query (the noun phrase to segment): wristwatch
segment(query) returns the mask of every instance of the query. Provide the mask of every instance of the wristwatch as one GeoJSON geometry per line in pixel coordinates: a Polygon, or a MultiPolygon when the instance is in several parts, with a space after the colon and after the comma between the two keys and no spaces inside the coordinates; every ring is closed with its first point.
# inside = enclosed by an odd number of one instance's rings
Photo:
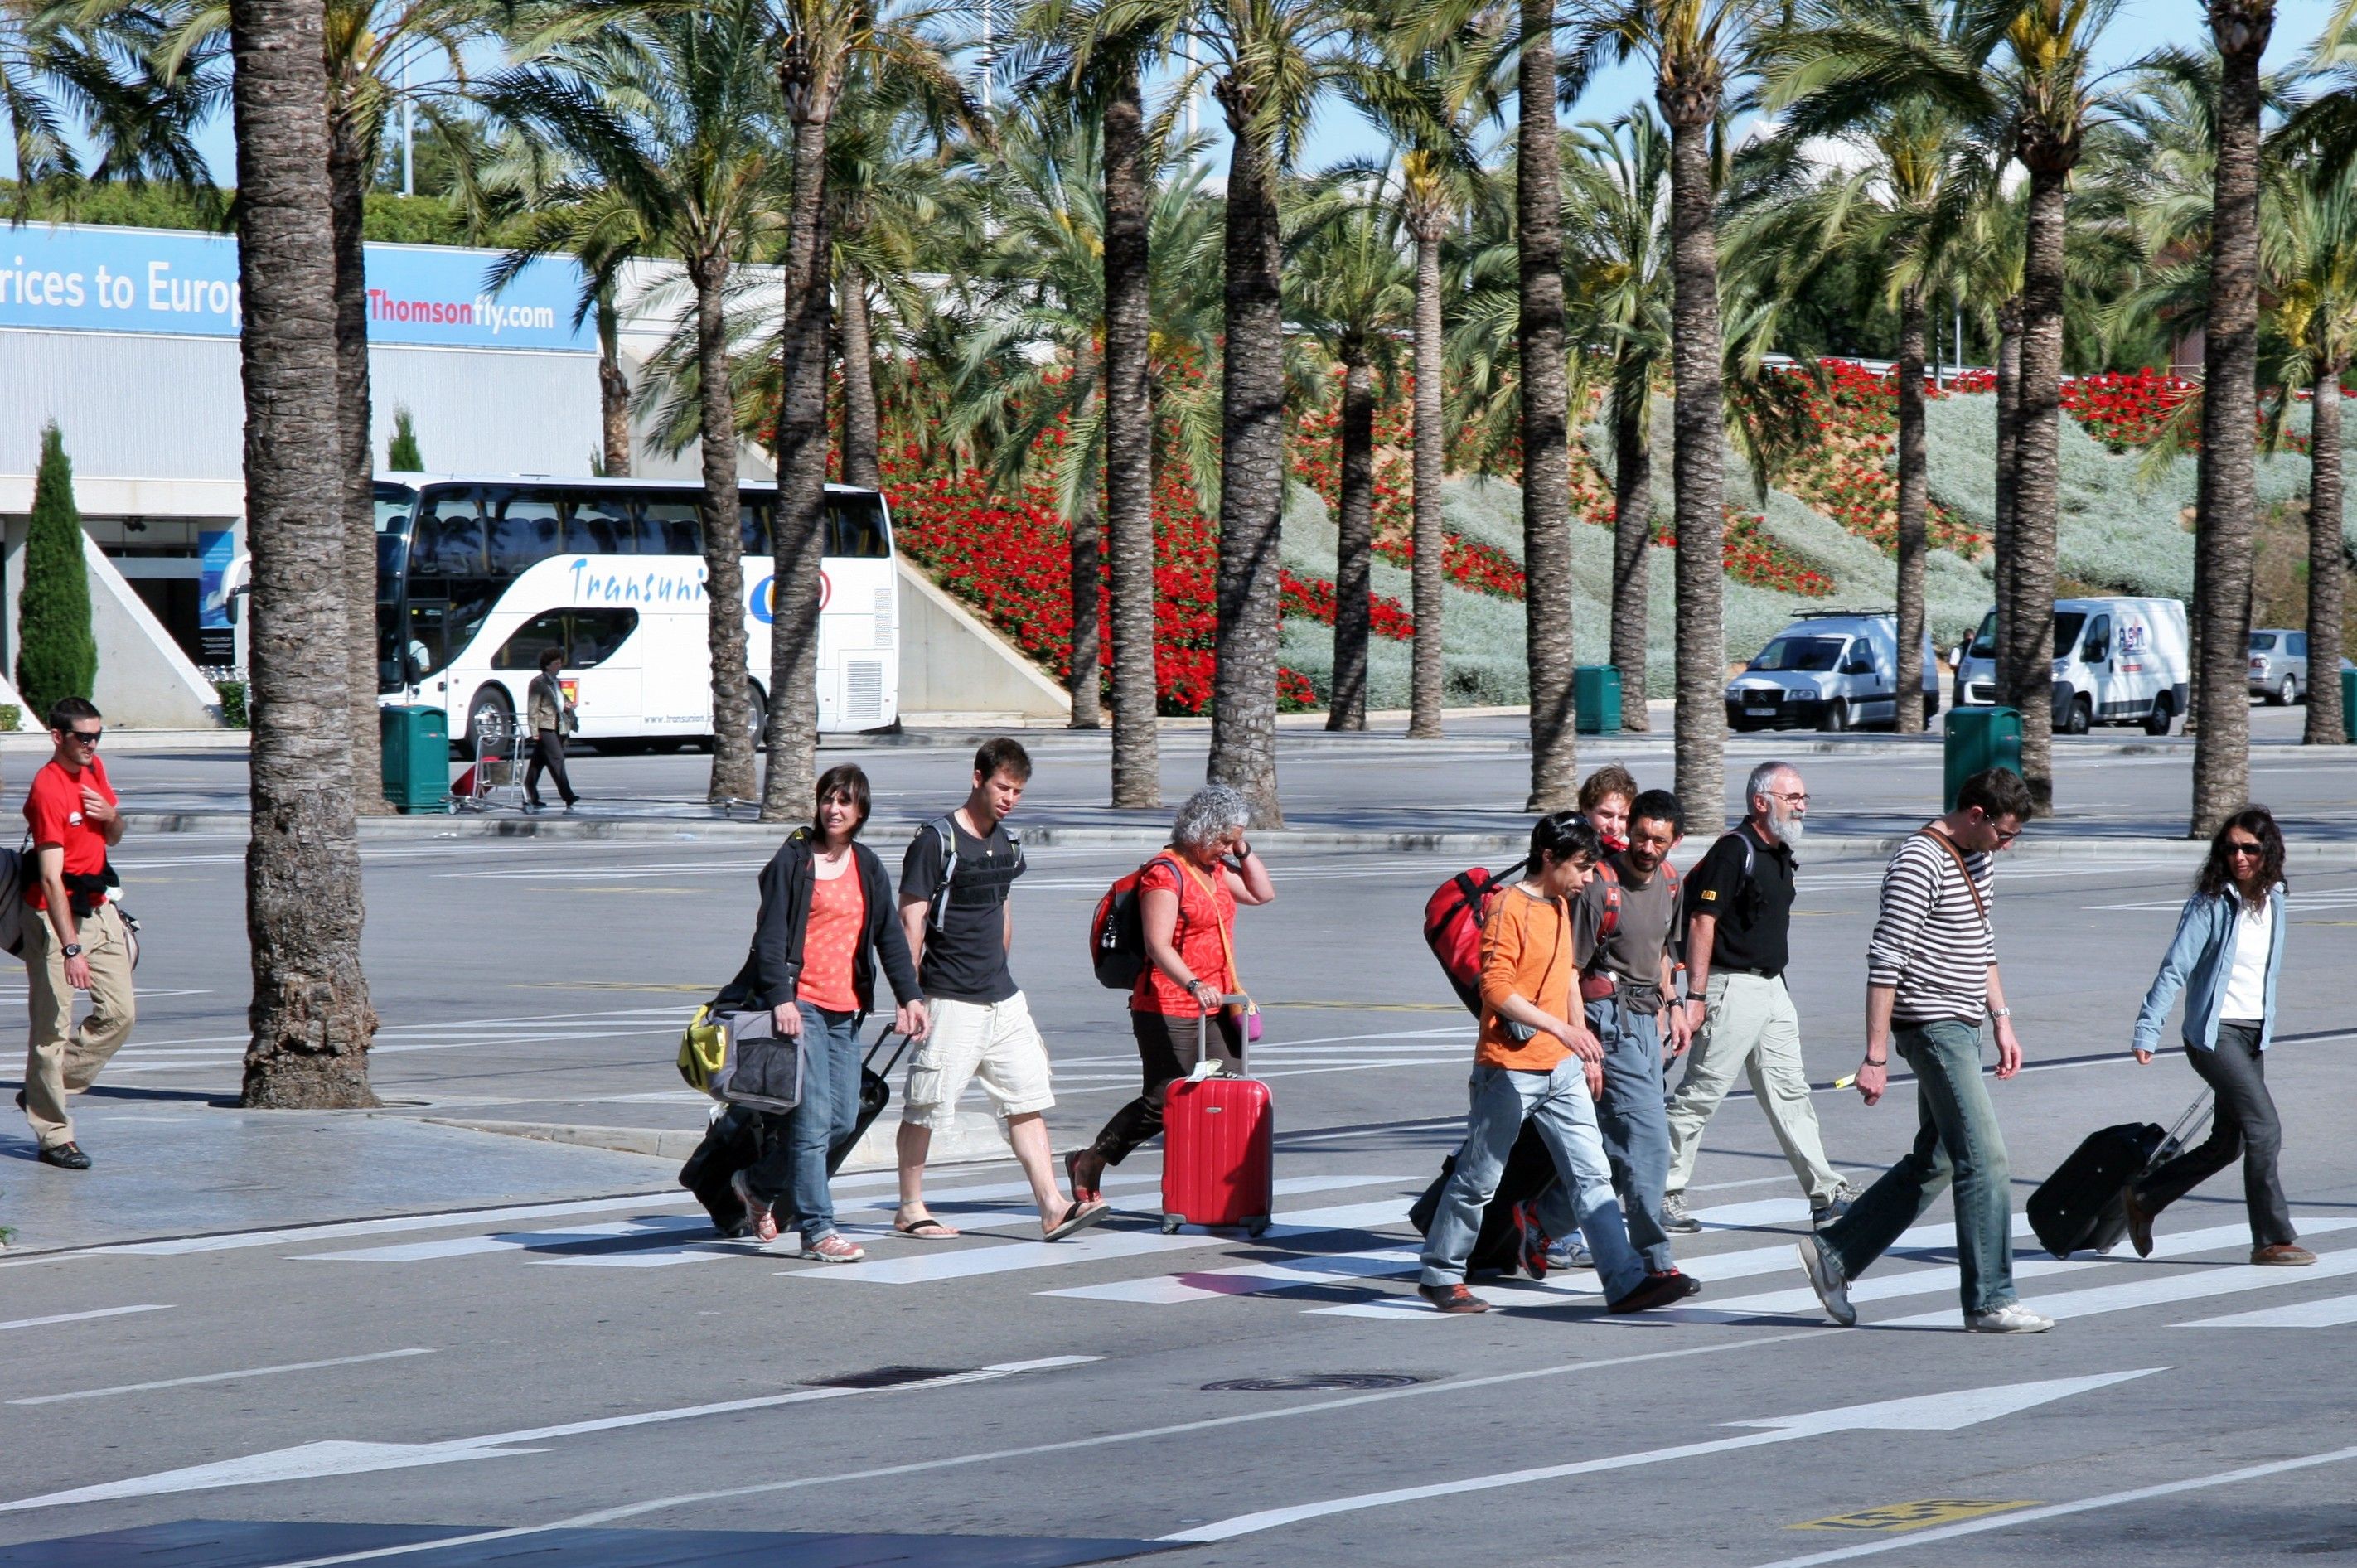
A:
{"type": "Polygon", "coordinates": [[[1988,1015],[1992,1022],[2004,1019],[2009,1017],[2012,1011],[2008,1005],[1989,1009],[1988,1015]]]}
{"type": "Polygon", "coordinates": [[[61,956],[69,960],[81,956],[84,950],[82,945],[78,942],[69,942],[61,948],[61,956]]]}

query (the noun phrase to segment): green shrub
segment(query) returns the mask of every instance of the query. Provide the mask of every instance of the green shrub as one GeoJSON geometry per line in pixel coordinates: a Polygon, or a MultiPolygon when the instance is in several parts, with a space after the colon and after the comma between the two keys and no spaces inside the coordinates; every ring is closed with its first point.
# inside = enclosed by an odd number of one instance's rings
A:
{"type": "Polygon", "coordinates": [[[41,456],[28,525],[21,596],[16,684],[30,712],[44,715],[62,697],[91,695],[99,660],[93,637],[82,525],[73,496],[71,467],[54,421],[43,429],[41,456]]]}
{"type": "Polygon", "coordinates": [[[23,718],[23,710],[19,705],[13,703],[0,703],[0,732],[16,732],[20,729],[23,718]]]}
{"type": "Polygon", "coordinates": [[[220,700],[223,723],[226,727],[236,729],[250,728],[247,703],[248,695],[246,683],[241,681],[228,680],[213,682],[220,700]]]}
{"type": "Polygon", "coordinates": [[[424,471],[425,466],[417,440],[411,413],[404,404],[395,404],[393,429],[388,444],[387,468],[392,472],[419,473],[424,471]]]}

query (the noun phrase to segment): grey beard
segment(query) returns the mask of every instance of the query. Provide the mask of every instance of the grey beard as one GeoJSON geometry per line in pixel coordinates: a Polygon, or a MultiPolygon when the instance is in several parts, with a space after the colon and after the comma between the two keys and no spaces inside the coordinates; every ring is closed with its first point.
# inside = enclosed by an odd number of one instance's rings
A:
{"type": "Polygon", "coordinates": [[[1797,812],[1771,811],[1771,824],[1780,841],[1790,846],[1797,846],[1805,836],[1805,819],[1797,812]]]}

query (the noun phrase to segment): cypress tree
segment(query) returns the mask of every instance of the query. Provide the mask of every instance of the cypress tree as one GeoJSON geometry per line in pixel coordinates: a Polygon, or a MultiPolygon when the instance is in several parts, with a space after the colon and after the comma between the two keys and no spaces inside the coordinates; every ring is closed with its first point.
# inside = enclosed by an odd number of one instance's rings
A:
{"type": "Polygon", "coordinates": [[[394,427],[388,443],[387,469],[393,472],[423,472],[425,467],[417,441],[411,413],[405,405],[395,404],[394,427]]]}
{"type": "Polygon", "coordinates": [[[51,704],[67,696],[91,696],[98,664],[83,549],[82,524],[73,495],[71,468],[56,423],[44,427],[41,454],[28,529],[21,597],[16,682],[35,724],[44,724],[51,704]]]}

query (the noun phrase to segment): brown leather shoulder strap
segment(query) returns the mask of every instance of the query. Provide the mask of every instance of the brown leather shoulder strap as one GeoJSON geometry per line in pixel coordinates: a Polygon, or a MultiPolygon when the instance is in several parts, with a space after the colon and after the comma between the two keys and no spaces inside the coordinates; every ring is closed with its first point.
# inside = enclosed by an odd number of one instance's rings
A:
{"type": "Polygon", "coordinates": [[[1948,836],[1927,827],[1918,831],[1919,835],[1932,840],[1943,848],[1958,871],[1975,907],[1985,926],[1991,923],[1987,906],[1961,853],[1948,836]]]}

